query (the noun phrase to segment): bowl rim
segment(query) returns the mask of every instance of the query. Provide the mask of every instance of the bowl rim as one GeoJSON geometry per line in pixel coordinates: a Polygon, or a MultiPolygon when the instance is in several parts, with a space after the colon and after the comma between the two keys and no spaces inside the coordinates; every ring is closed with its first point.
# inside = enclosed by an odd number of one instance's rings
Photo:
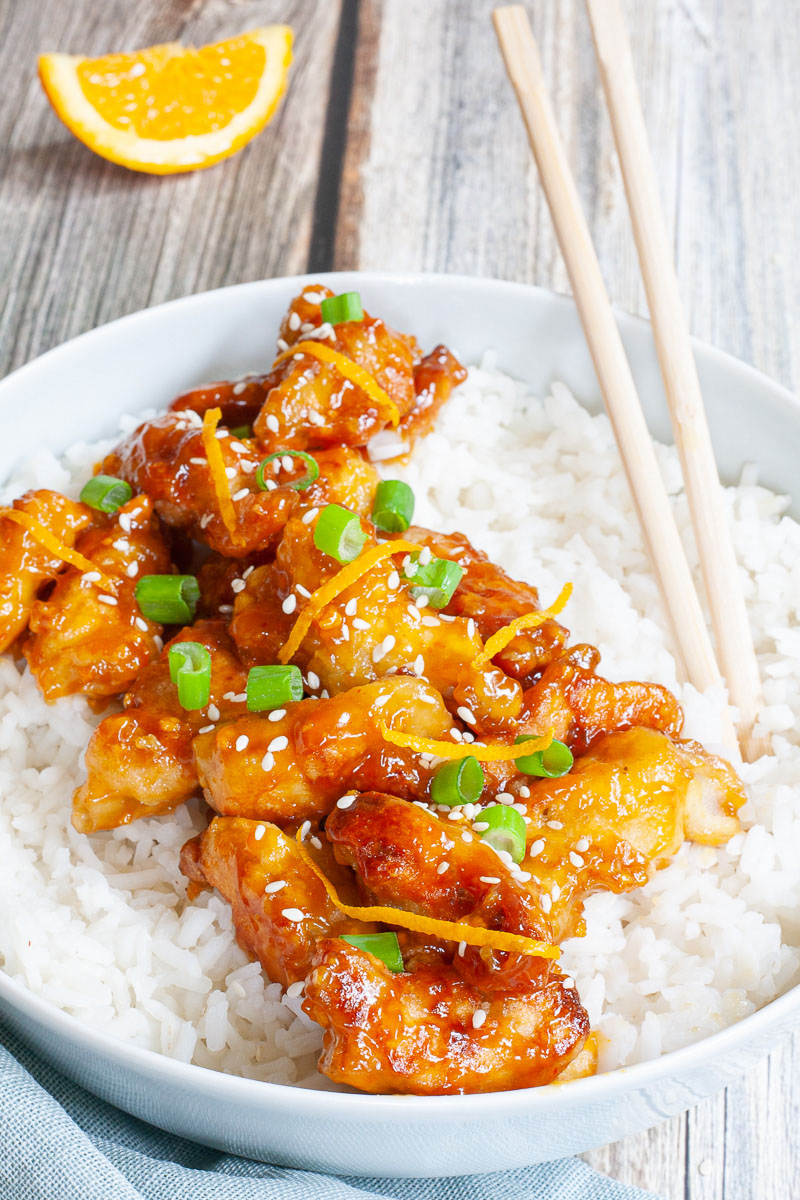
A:
{"type": "MultiPolygon", "coordinates": [[[[606,1100],[626,1092],[646,1088],[666,1077],[673,1077],[783,1024],[800,1006],[800,983],[727,1027],[659,1057],[579,1080],[531,1088],[447,1096],[394,1095],[336,1091],[250,1079],[175,1059],[93,1028],[31,991],[0,967],[0,998],[68,1040],[145,1076],[158,1076],[161,1082],[207,1093],[210,1086],[219,1099],[260,1102],[263,1108],[270,1100],[300,1115],[342,1119],[355,1116],[362,1120],[387,1118],[405,1123],[424,1115],[478,1117],[489,1103],[493,1119],[524,1104],[527,1114],[567,1104],[606,1100]]],[[[164,310],[187,309],[223,302],[226,295],[321,283],[350,285],[355,279],[377,286],[455,285],[476,291],[506,290],[575,312],[573,298],[540,286],[495,278],[442,272],[340,271],[303,273],[250,281],[195,293],[130,313],[84,332],[52,348],[19,367],[0,380],[0,405],[8,384],[24,383],[68,348],[89,346],[113,330],[157,322],[164,310]]],[[[800,399],[782,385],[736,357],[695,337],[691,343],[700,358],[741,377],[752,386],[767,391],[791,407],[800,409],[800,399]]],[[[626,327],[652,338],[651,322],[614,306],[614,313],[624,335],[626,327]]]]}

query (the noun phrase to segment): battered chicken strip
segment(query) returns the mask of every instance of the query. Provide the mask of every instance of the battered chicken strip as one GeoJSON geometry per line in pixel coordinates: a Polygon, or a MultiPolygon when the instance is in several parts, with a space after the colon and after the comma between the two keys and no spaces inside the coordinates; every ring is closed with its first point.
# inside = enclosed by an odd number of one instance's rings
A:
{"type": "Polygon", "coordinates": [[[582,754],[601,734],[640,726],[662,731],[676,738],[683,725],[683,713],[674,695],[665,687],[652,683],[635,681],[612,683],[594,673],[601,657],[596,649],[587,645],[577,645],[548,665],[537,683],[525,692],[523,713],[520,719],[520,732],[543,732],[552,728],[556,739],[566,742],[576,755],[582,754]]]}
{"type": "MultiPolygon", "coordinates": [[[[278,382],[270,388],[254,425],[254,434],[269,452],[283,448],[305,449],[336,444],[362,446],[388,424],[389,416],[362,388],[345,378],[336,367],[300,351],[276,367],[278,382]]],[[[309,286],[292,303],[281,329],[279,349],[310,338],[363,367],[387,394],[403,419],[415,406],[414,368],[421,356],[415,338],[395,332],[380,319],[364,313],[364,319],[323,326],[320,308],[322,300],[334,294],[322,285],[309,286]]]]}
{"type": "Polygon", "coordinates": [[[87,781],[74,795],[72,822],[76,829],[85,833],[122,826],[142,816],[153,816],[176,808],[199,789],[191,743],[198,729],[222,721],[230,721],[246,710],[246,673],[236,655],[223,621],[201,621],[182,630],[164,649],[159,659],[145,667],[124,700],[125,711],[106,717],[92,734],[86,753],[87,781]],[[200,641],[212,654],[210,705],[195,711],[183,710],[178,700],[176,687],[170,679],[168,654],[170,646],[182,641],[200,641]]]}
{"type": "Polygon", "coordinates": [[[740,828],[736,814],[746,797],[730,765],[702,751],[695,743],[676,744],[662,733],[642,727],[606,735],[594,741],[591,750],[576,761],[570,773],[558,779],[528,780],[531,795],[525,802],[531,820],[527,827],[527,855],[522,864],[548,897],[546,904],[558,940],[583,931],[582,898],[597,890],[623,892],[644,884],[655,869],[666,864],[686,838],[721,846],[740,828]]]}
{"type": "MultiPolygon", "coordinates": [[[[493,849],[476,835],[465,831],[396,796],[371,792],[355,797],[346,808],[335,807],[325,821],[325,835],[333,846],[337,861],[353,868],[376,902],[446,920],[504,930],[551,943],[552,931],[541,907],[539,889],[516,881],[493,849]]],[[[453,962],[460,974],[472,983],[489,990],[546,977],[552,968],[550,960],[466,945],[453,962]]]]}
{"type": "MultiPolygon", "coordinates": [[[[474,623],[468,618],[443,615],[414,603],[399,551],[397,558],[385,558],[334,599],[311,625],[294,659],[309,677],[317,677],[321,688],[333,693],[398,673],[423,676],[442,694],[452,712],[465,707],[474,716],[472,727],[478,731],[512,722],[523,708],[521,685],[493,666],[473,670],[472,662],[484,647],[474,623]]],[[[278,589],[276,604],[288,603],[296,619],[313,592],[338,572],[342,565],[314,545],[314,521],[293,518],[288,524],[277,550],[272,581],[278,589]]],[[[368,534],[365,550],[376,544],[372,524],[362,519],[362,526],[368,534]]]]}
{"type": "MultiPolygon", "coordinates": [[[[0,652],[5,651],[26,629],[37,594],[42,585],[51,580],[65,567],[62,560],[54,556],[21,525],[0,514],[0,652]]],[[[78,535],[92,524],[97,516],[91,508],[53,491],[43,489],[29,492],[13,502],[13,508],[29,514],[71,550],[78,535]]]]}
{"type": "MultiPolygon", "coordinates": [[[[532,585],[516,580],[490,561],[485,553],[474,548],[467,538],[459,533],[443,534],[413,525],[404,536],[409,540],[428,547],[435,556],[453,560],[463,568],[464,574],[445,610],[449,614],[473,618],[484,642],[514,619],[541,607],[539,593],[532,585]]],[[[494,663],[514,679],[522,680],[538,672],[553,659],[561,655],[568,639],[569,631],[552,618],[536,629],[522,632],[495,657],[494,663]]]]}
{"type": "Polygon", "coordinates": [[[579,1052],[589,1031],[589,1021],[575,990],[554,973],[545,984],[486,994],[460,977],[454,968],[440,965],[421,967],[412,973],[393,974],[378,958],[339,939],[321,941],[304,993],[303,1010],[326,1030],[319,1069],[335,1082],[348,1084],[368,1093],[401,1093],[438,1095],[495,1091],[549,1084],[579,1052]]]}
{"type": "Polygon", "coordinates": [[[417,796],[426,792],[431,773],[412,752],[393,747],[377,733],[377,723],[384,720],[390,728],[420,732],[425,736],[440,737],[451,723],[439,693],[423,680],[395,677],[353,689],[326,700],[306,699],[269,714],[245,716],[195,738],[194,751],[199,777],[209,804],[221,815],[245,815],[282,824],[297,823],[326,814],[341,795],[352,789],[386,787],[400,795],[417,796]]]}
{"type": "MultiPolygon", "coordinates": [[[[245,951],[260,962],[270,979],[285,986],[303,979],[309,972],[318,940],[347,933],[370,933],[377,927],[348,918],[332,905],[319,879],[303,861],[293,840],[272,824],[241,818],[216,817],[204,833],[186,843],[181,852],[181,871],[196,885],[216,888],[231,905],[237,942],[245,951]]],[[[342,895],[347,895],[349,873],[329,863],[326,868],[342,895]]]]}
{"type": "Polygon", "coordinates": [[[191,409],[181,412],[172,412],[144,423],[106,458],[102,467],[105,472],[126,480],[138,491],[146,492],[153,500],[156,510],[165,523],[208,545],[223,556],[243,558],[274,545],[288,517],[299,505],[299,493],[286,484],[263,490],[258,489],[255,476],[263,455],[251,439],[239,440],[221,428],[218,441],[226,468],[231,496],[240,496],[233,502],[237,520],[234,538],[224,524],[203,445],[200,419],[191,409]]]}
{"type": "Polygon", "coordinates": [[[110,593],[88,573],[70,567],[58,577],[51,595],[32,604],[29,637],[23,651],[47,701],[78,692],[97,697],[121,694],[132,684],[141,670],[159,653],[162,626],[144,618],[134,596],[137,579],[142,575],[168,573],[171,568],[170,558],[149,498],[142,495],[132,498],[106,522],[79,535],[75,548],[114,583],[110,593]]]}

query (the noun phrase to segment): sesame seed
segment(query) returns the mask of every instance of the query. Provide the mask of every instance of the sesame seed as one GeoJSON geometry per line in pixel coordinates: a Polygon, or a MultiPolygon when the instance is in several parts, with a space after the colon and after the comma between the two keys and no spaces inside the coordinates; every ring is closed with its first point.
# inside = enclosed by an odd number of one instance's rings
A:
{"type": "Polygon", "coordinates": [[[552,901],[550,895],[545,894],[540,897],[540,904],[543,911],[547,914],[549,914],[552,908],[552,901]]]}
{"type": "Polygon", "coordinates": [[[348,601],[345,607],[345,614],[350,617],[355,616],[357,611],[357,600],[353,598],[348,601]]]}
{"type": "Polygon", "coordinates": [[[231,698],[234,702],[241,703],[245,702],[247,698],[247,693],[243,692],[241,693],[234,693],[231,698]]]}
{"type": "MultiPolygon", "coordinates": [[[[214,435],[216,439],[220,440],[224,440],[228,435],[228,430],[224,428],[216,430],[214,435]]],[[[219,398],[218,392],[215,398],[219,398]]]]}
{"type": "Polygon", "coordinates": [[[286,709],[282,708],[277,708],[268,713],[267,718],[269,722],[276,722],[281,720],[286,714],[286,709]]]}
{"type": "Polygon", "coordinates": [[[420,653],[415,660],[413,665],[416,676],[422,676],[425,669],[425,661],[422,655],[420,653]]]}
{"type": "Polygon", "coordinates": [[[372,662],[376,664],[384,658],[386,653],[383,648],[382,642],[380,645],[374,647],[371,654],[372,662]]]}
{"type": "Polygon", "coordinates": [[[273,894],[283,889],[288,884],[283,880],[275,880],[266,885],[265,890],[265,894],[273,894]]]}
{"type": "Polygon", "coordinates": [[[345,642],[349,642],[350,638],[350,633],[349,626],[344,622],[341,628],[341,637],[345,642]]]}
{"type": "Polygon", "coordinates": [[[470,618],[468,621],[467,629],[468,637],[473,638],[476,632],[476,628],[474,619],[470,618]]]}
{"type": "Polygon", "coordinates": [[[245,382],[240,381],[235,384],[232,389],[233,395],[241,395],[245,391],[247,386],[245,382]]]}
{"type": "Polygon", "coordinates": [[[423,593],[416,597],[416,603],[418,608],[422,609],[428,606],[429,602],[429,597],[423,593]]]}
{"type": "Polygon", "coordinates": [[[561,830],[564,824],[559,821],[555,820],[550,821],[546,822],[547,827],[554,830],[561,830]]]}
{"type": "Polygon", "coordinates": [[[448,614],[440,613],[439,617],[440,621],[451,623],[456,621],[456,616],[448,614]]]}
{"type": "Polygon", "coordinates": [[[248,448],[238,441],[232,441],[230,444],[230,449],[231,449],[238,454],[244,454],[248,453],[248,448]]]}
{"type": "Polygon", "coordinates": [[[494,799],[499,803],[505,805],[510,805],[514,803],[514,797],[511,793],[505,792],[499,792],[494,799]]]}
{"type": "Polygon", "coordinates": [[[479,878],[481,882],[492,885],[500,883],[500,878],[492,876],[483,876],[479,878]]]}
{"type": "Polygon", "coordinates": [[[231,589],[235,594],[239,594],[245,589],[246,585],[244,579],[236,578],[231,583],[231,589]]]}
{"type": "Polygon", "coordinates": [[[462,841],[466,843],[470,843],[473,841],[473,837],[471,833],[465,830],[461,834],[462,841]]]}
{"type": "Polygon", "coordinates": [[[464,721],[469,724],[474,724],[476,720],[475,716],[470,709],[463,705],[458,707],[456,711],[458,716],[464,721]]]}
{"type": "Polygon", "coordinates": [[[480,1029],[485,1023],[487,1014],[484,1010],[480,1009],[473,1012],[472,1023],[474,1029],[480,1029]]]}
{"type": "Polygon", "coordinates": [[[569,855],[569,860],[574,867],[578,868],[582,868],[585,864],[583,857],[572,850],[569,855]]]}
{"type": "Polygon", "coordinates": [[[459,956],[463,957],[466,951],[467,945],[466,941],[461,941],[458,945],[458,952],[457,950],[459,956]]]}
{"type": "Polygon", "coordinates": [[[422,615],[418,607],[413,603],[409,603],[407,606],[407,610],[410,616],[415,620],[421,620],[422,615]]]}
{"type": "Polygon", "coordinates": [[[462,734],[460,730],[456,727],[452,727],[449,732],[454,741],[461,742],[462,738],[462,734]]]}
{"type": "Polygon", "coordinates": [[[340,798],[337,802],[336,807],[340,809],[345,810],[351,807],[355,803],[356,795],[346,795],[340,798]]]}
{"type": "Polygon", "coordinates": [[[218,608],[219,612],[225,615],[230,615],[233,611],[233,604],[221,604],[218,608]]]}
{"type": "Polygon", "coordinates": [[[269,414],[266,418],[266,426],[271,432],[275,433],[279,432],[279,423],[277,419],[273,414],[269,414]]]}
{"type": "Polygon", "coordinates": [[[118,514],[118,522],[121,528],[126,532],[131,532],[132,524],[131,514],[123,513],[118,514]]]}
{"type": "Polygon", "coordinates": [[[561,894],[561,890],[560,886],[556,882],[551,889],[551,897],[554,903],[560,899],[561,894]]]}
{"type": "Polygon", "coordinates": [[[225,474],[229,481],[235,479],[237,473],[236,468],[232,466],[225,467],[225,474]]]}
{"type": "Polygon", "coordinates": [[[529,787],[525,785],[519,787],[519,795],[524,799],[530,798],[531,792],[529,787]]]}
{"type": "Polygon", "coordinates": [[[545,844],[544,839],[538,839],[532,843],[528,850],[528,857],[532,858],[538,856],[544,850],[545,844]]]}
{"type": "Polygon", "coordinates": [[[588,850],[590,846],[590,842],[588,838],[582,837],[576,844],[575,849],[580,852],[584,852],[588,850]]]}
{"type": "Polygon", "coordinates": [[[266,832],[266,828],[264,824],[259,824],[256,828],[254,832],[254,839],[259,842],[264,836],[266,832]]]}
{"type": "Polygon", "coordinates": [[[286,995],[291,998],[297,998],[303,994],[305,983],[304,979],[294,982],[287,987],[286,991],[286,995]]]}
{"type": "Polygon", "coordinates": [[[295,331],[299,329],[301,324],[301,319],[298,313],[293,311],[289,314],[288,321],[288,325],[291,330],[295,331]]]}
{"type": "Polygon", "coordinates": [[[563,987],[570,989],[575,987],[575,983],[574,979],[570,976],[566,976],[563,980],[563,987]]]}
{"type": "Polygon", "coordinates": [[[448,861],[443,861],[438,864],[437,870],[437,874],[442,875],[448,870],[450,865],[448,861]]]}
{"type": "Polygon", "coordinates": [[[243,734],[236,738],[235,746],[236,752],[242,752],[249,746],[249,736],[243,734]]]}
{"type": "Polygon", "coordinates": [[[428,565],[431,561],[433,556],[429,547],[423,547],[418,557],[418,564],[422,566],[428,565]]]}
{"type": "Polygon", "coordinates": [[[305,919],[305,914],[300,910],[296,908],[287,908],[282,911],[281,915],[286,919],[293,922],[299,922],[305,919]]]}
{"type": "Polygon", "coordinates": [[[294,594],[290,594],[282,601],[282,611],[288,615],[294,612],[297,606],[297,599],[294,594]]]}
{"type": "Polygon", "coordinates": [[[311,592],[301,584],[295,584],[295,591],[305,598],[310,598],[311,592]]]}
{"type": "Polygon", "coordinates": [[[208,705],[207,714],[210,720],[214,721],[218,721],[220,717],[220,711],[216,705],[213,702],[208,705]]]}
{"type": "Polygon", "coordinates": [[[478,822],[474,823],[472,827],[474,831],[480,833],[484,832],[489,829],[489,822],[478,822]]]}
{"type": "Polygon", "coordinates": [[[317,850],[321,850],[322,844],[319,838],[315,836],[313,836],[309,839],[312,846],[317,850]]]}
{"type": "Polygon", "coordinates": [[[207,461],[205,457],[190,457],[189,463],[193,465],[206,465],[207,461]]]}
{"type": "Polygon", "coordinates": [[[236,695],[233,691],[229,691],[223,694],[223,699],[227,700],[231,700],[231,701],[235,699],[236,695]]]}
{"type": "Polygon", "coordinates": [[[526,871],[518,870],[516,874],[516,878],[521,882],[528,882],[532,877],[531,873],[526,871]]]}
{"type": "Polygon", "coordinates": [[[135,617],[135,624],[141,631],[146,632],[148,629],[148,625],[145,619],[141,617],[135,617]]]}
{"type": "Polygon", "coordinates": [[[199,524],[201,529],[205,529],[213,518],[213,514],[208,513],[204,515],[200,520],[199,524]]]}
{"type": "Polygon", "coordinates": [[[272,740],[268,747],[268,752],[272,754],[282,751],[288,747],[288,738],[284,735],[280,735],[280,736],[272,740]]]}
{"type": "Polygon", "coordinates": [[[439,622],[436,617],[428,616],[424,616],[422,619],[421,624],[427,627],[434,628],[439,626],[439,622]]]}
{"type": "Polygon", "coordinates": [[[91,583],[99,581],[101,577],[100,573],[96,571],[91,571],[83,574],[83,581],[91,583]]]}
{"type": "Polygon", "coordinates": [[[266,772],[271,771],[275,761],[271,752],[267,752],[261,760],[261,768],[266,772]]]}
{"type": "Polygon", "coordinates": [[[382,644],[383,646],[384,653],[388,653],[396,646],[396,636],[389,634],[384,640],[382,644]]]}
{"type": "Polygon", "coordinates": [[[139,571],[139,564],[136,562],[131,562],[126,568],[126,575],[130,578],[135,578],[139,571]]]}
{"type": "Polygon", "coordinates": [[[280,352],[284,352],[289,348],[287,343],[285,339],[278,337],[276,343],[277,347],[280,352]]]}
{"type": "Polygon", "coordinates": [[[359,630],[364,631],[370,628],[369,622],[363,619],[358,617],[354,617],[352,621],[353,627],[359,630]]]}
{"type": "Polygon", "coordinates": [[[288,455],[284,455],[280,460],[283,470],[288,472],[293,470],[294,466],[293,458],[288,455]]]}
{"type": "Polygon", "coordinates": [[[390,590],[396,590],[400,585],[400,580],[399,573],[395,570],[393,570],[388,577],[387,584],[390,590]]]}
{"type": "Polygon", "coordinates": [[[311,826],[310,820],[305,820],[302,824],[299,831],[300,841],[304,840],[310,830],[311,826]]]}
{"type": "Polygon", "coordinates": [[[101,594],[97,596],[98,601],[111,606],[117,606],[118,602],[117,598],[106,594],[101,594]]]}
{"type": "Polygon", "coordinates": [[[232,497],[233,501],[238,502],[244,499],[250,494],[249,489],[245,487],[236,492],[232,497]]]}
{"type": "Polygon", "coordinates": [[[265,489],[268,491],[276,490],[278,486],[274,480],[269,479],[265,479],[264,482],[265,489]]]}
{"type": "Polygon", "coordinates": [[[320,680],[317,674],[310,670],[307,675],[307,684],[312,689],[318,689],[320,686],[320,680]]]}
{"type": "Polygon", "coordinates": [[[213,732],[215,728],[215,724],[211,724],[203,726],[198,730],[199,734],[206,734],[210,732],[213,732]]]}

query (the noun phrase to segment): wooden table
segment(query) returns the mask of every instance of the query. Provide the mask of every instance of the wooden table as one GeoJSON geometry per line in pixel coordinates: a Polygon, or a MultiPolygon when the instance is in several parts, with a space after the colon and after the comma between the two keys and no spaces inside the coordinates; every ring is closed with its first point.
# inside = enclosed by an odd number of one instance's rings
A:
{"type": "MultiPolygon", "coordinates": [[[[567,290],[566,277],[489,21],[488,0],[126,0],[0,0],[0,373],[85,330],[141,308],[196,291],[268,276],[337,268],[423,269],[493,275],[567,290]],[[35,77],[35,54],[42,50],[100,53],[177,38],[202,43],[269,21],[288,21],[297,31],[296,56],[288,95],[273,124],[246,151],[211,171],[162,179],[128,173],[94,157],[66,133],[47,105],[35,77]]],[[[798,119],[800,108],[800,4],[766,0],[628,0],[628,12],[646,116],[693,332],[796,388],[800,378],[800,255],[798,119]]],[[[735,1087],[656,1129],[586,1156],[600,1170],[678,1200],[786,1200],[800,1195],[797,1131],[800,1126],[800,1044],[796,1037],[735,1087]]],[[[528,4],[611,296],[622,308],[644,314],[645,303],[581,0],[531,0],[528,4]]]]}

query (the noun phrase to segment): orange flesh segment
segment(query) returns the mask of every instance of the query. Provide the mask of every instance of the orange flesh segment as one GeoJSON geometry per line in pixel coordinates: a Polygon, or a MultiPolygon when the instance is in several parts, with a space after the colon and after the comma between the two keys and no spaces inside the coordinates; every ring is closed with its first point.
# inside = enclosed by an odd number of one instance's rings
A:
{"type": "Polygon", "coordinates": [[[217,407],[206,411],[203,419],[202,440],[208,461],[212,481],[219,505],[221,517],[234,543],[238,542],[236,513],[231,495],[222,452],[216,434],[217,426],[221,417],[221,409],[217,407]]]}
{"type": "Polygon", "coordinates": [[[378,727],[382,737],[393,745],[439,758],[454,760],[471,757],[481,762],[512,761],[547,749],[553,741],[553,729],[543,736],[532,736],[521,743],[507,746],[488,746],[475,743],[456,743],[427,738],[389,728],[385,723],[381,722],[378,727]]]}
{"type": "Polygon", "coordinates": [[[280,354],[274,361],[276,366],[298,354],[306,354],[336,368],[342,376],[365,392],[368,396],[386,415],[391,424],[396,427],[399,422],[399,410],[388,394],[367,370],[337,351],[314,340],[304,340],[296,343],[280,354]]]}
{"type": "Polygon", "coordinates": [[[115,582],[102,573],[94,563],[77,551],[66,546],[48,529],[28,513],[14,508],[0,508],[0,516],[12,520],[20,525],[38,542],[53,555],[84,573],[93,572],[99,576],[97,583],[110,590],[114,590],[115,582]]]}
{"type": "Polygon", "coordinates": [[[311,625],[327,605],[331,603],[339,594],[351,586],[377,563],[383,559],[398,553],[416,552],[420,550],[420,546],[401,540],[397,540],[375,546],[344,567],[332,578],[322,585],[313,593],[298,617],[288,639],[279,652],[278,659],[280,663],[285,664],[293,657],[306,635],[311,625]]]}
{"type": "Polygon", "coordinates": [[[302,859],[322,883],[329,898],[336,908],[350,918],[370,922],[379,922],[435,936],[450,941],[465,942],[470,945],[481,947],[487,946],[500,951],[552,959],[559,957],[560,948],[552,944],[505,931],[492,930],[464,923],[441,920],[385,906],[351,906],[341,902],[333,885],[314,860],[302,840],[302,833],[299,829],[296,836],[296,843],[302,859]]]}
{"type": "Polygon", "coordinates": [[[87,100],[108,125],[143,138],[167,141],[204,134],[225,128],[237,114],[244,111],[254,100],[264,71],[266,55],[265,47],[245,35],[194,50],[172,43],[154,46],[138,52],[114,54],[82,61],[77,68],[77,79],[87,100]]]}
{"type": "Polygon", "coordinates": [[[490,637],[483,649],[473,661],[473,666],[477,669],[484,667],[498,654],[522,631],[538,627],[561,612],[567,603],[572,593],[572,583],[565,584],[555,602],[546,609],[529,612],[513,620],[490,637]]]}

